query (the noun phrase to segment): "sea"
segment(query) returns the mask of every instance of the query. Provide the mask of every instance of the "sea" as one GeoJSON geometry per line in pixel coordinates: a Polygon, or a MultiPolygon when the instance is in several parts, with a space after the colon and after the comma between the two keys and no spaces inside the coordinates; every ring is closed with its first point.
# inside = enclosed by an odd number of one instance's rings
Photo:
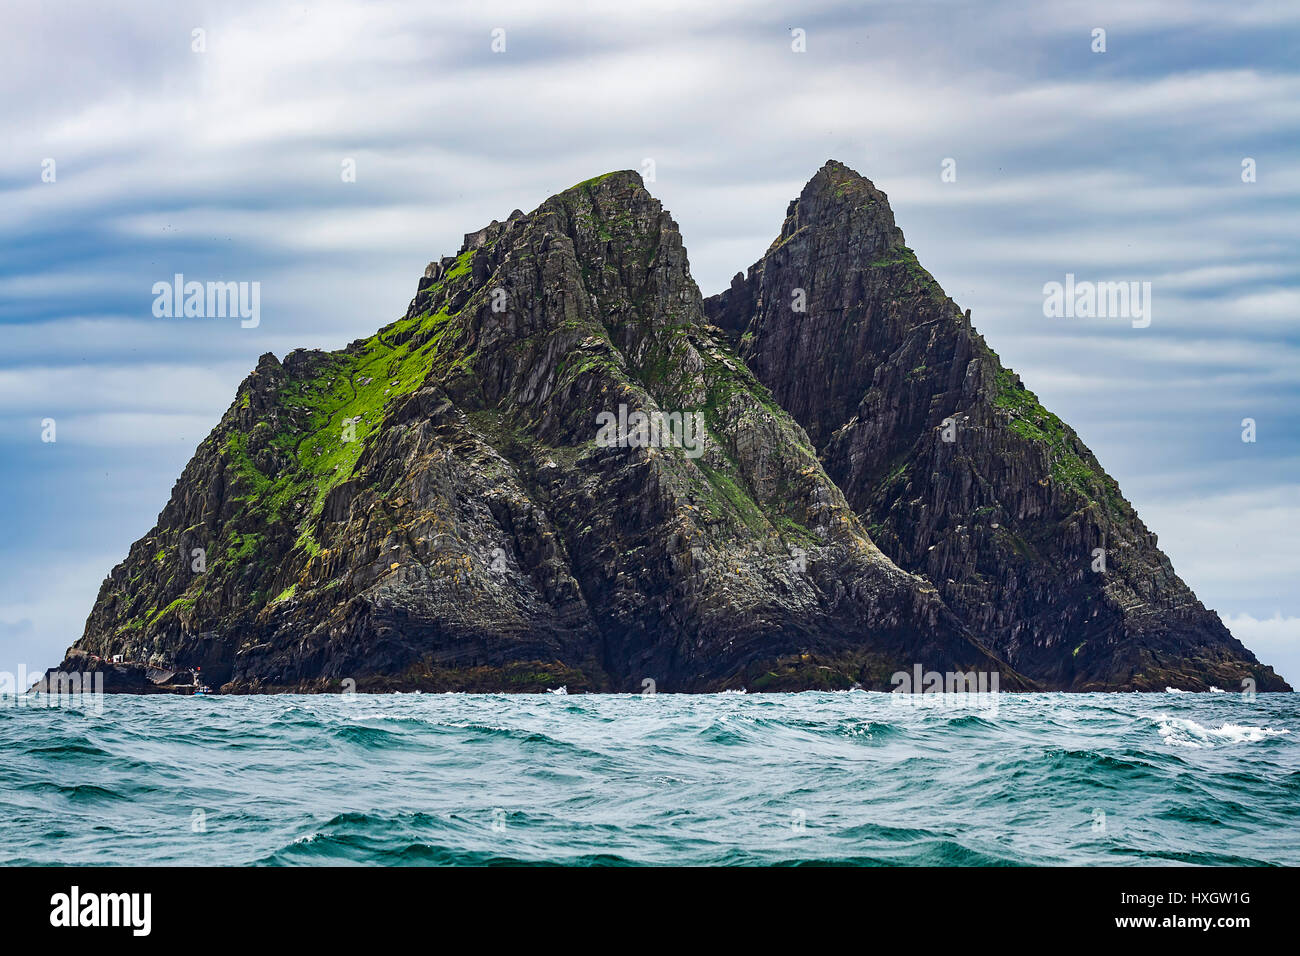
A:
{"type": "Polygon", "coordinates": [[[921,700],[883,693],[569,695],[559,688],[544,695],[388,694],[175,697],[110,695],[75,707],[10,696],[0,700],[0,865],[802,865],[1300,865],[1300,696],[1293,694],[996,694],[921,700]]]}

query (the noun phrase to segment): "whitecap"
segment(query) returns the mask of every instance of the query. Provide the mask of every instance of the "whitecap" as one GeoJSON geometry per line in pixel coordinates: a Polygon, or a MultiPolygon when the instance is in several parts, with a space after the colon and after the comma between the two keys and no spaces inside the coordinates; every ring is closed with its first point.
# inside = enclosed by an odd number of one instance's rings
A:
{"type": "Polygon", "coordinates": [[[1252,743],[1271,737],[1287,734],[1289,730],[1250,726],[1227,722],[1216,728],[1208,728],[1191,719],[1160,715],[1154,718],[1158,723],[1158,732],[1166,744],[1201,749],[1227,744],[1252,743]]]}

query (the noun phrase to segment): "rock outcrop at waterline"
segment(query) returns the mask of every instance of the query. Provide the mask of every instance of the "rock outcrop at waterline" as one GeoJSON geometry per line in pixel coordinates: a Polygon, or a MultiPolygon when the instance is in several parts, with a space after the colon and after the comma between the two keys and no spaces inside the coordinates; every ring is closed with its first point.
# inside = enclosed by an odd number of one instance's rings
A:
{"type": "Polygon", "coordinates": [[[824,466],[876,542],[899,566],[934,583],[947,604],[996,655],[1044,687],[1075,690],[1240,689],[1245,678],[1264,691],[1288,689],[1271,668],[1263,666],[1187,588],[1121,491],[1070,427],[1046,409],[997,356],[906,246],[884,193],[844,164],[827,162],[789,206],[779,235],[762,259],[704,307],[773,396],[806,429],[824,466]],[[795,289],[803,290],[802,312],[793,309],[795,289]]]}
{"type": "MultiPolygon", "coordinates": [[[[966,604],[943,598],[927,568],[881,551],[861,516],[874,520],[851,469],[854,445],[832,455],[827,421],[852,404],[806,400],[742,334],[763,298],[745,283],[709,307],[721,328],[709,325],[676,225],[633,172],[616,172],[582,184],[468,236],[458,254],[430,264],[404,317],[341,351],[264,355],[182,474],[155,527],[105,581],[75,652],[175,669],[201,667],[205,680],[228,691],[384,689],[538,691],[564,684],[572,691],[890,688],[890,675],[920,663],[928,670],[997,672],[1002,689],[1075,686],[1064,672],[1041,667],[1036,682],[1002,656],[1021,645],[990,646],[966,604]],[[699,436],[668,430],[652,443],[620,427],[617,441],[597,441],[599,416],[634,419],[637,413],[702,424],[699,436]],[[770,392],[727,340],[726,329],[772,385],[770,392]],[[849,500],[828,474],[818,450],[855,492],[849,500]]],[[[1238,657],[1198,665],[1201,644],[1189,644],[1173,684],[1229,683],[1227,667],[1277,682],[1238,644],[1238,657]]],[[[929,421],[933,408],[897,410],[922,393],[904,387],[889,400],[901,422],[929,421]]],[[[902,511],[912,509],[912,487],[893,483],[902,511]]],[[[1037,627],[1039,609],[1030,603],[1017,634],[1037,627]]],[[[820,356],[804,376],[810,386],[828,367],[820,356]]]]}

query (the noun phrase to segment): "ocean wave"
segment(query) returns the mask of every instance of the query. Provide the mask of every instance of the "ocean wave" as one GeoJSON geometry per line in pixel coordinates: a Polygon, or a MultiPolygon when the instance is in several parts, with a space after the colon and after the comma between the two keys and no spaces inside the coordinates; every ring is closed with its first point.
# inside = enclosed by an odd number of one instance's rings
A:
{"type": "Polygon", "coordinates": [[[0,863],[351,865],[959,865],[1169,863],[1300,865],[1300,846],[1278,834],[1300,828],[1300,700],[1296,695],[1183,694],[999,695],[996,712],[899,708],[886,693],[813,692],[787,695],[409,695],[236,698],[114,698],[94,717],[14,709],[0,724],[0,863]],[[196,810],[207,823],[199,832],[191,824],[196,810]],[[1231,853],[1219,851],[1225,833],[1231,833],[1231,853]]]}
{"type": "Polygon", "coordinates": [[[88,743],[71,741],[31,747],[22,752],[26,755],[36,756],[48,759],[67,757],[73,759],[79,759],[83,757],[108,757],[112,755],[107,751],[88,743]]]}
{"type": "Polygon", "coordinates": [[[1288,734],[1290,730],[1251,726],[1226,722],[1215,728],[1207,727],[1192,719],[1159,714],[1155,719],[1158,725],[1158,733],[1166,744],[1200,749],[1232,744],[1253,743],[1288,734]]]}

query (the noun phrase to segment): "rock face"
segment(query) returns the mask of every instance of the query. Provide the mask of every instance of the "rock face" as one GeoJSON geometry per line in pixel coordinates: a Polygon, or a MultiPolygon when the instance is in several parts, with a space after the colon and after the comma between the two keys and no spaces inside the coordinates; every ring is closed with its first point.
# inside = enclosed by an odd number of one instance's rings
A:
{"type": "Polygon", "coordinates": [[[201,672],[227,691],[380,689],[633,691],[778,690],[891,686],[890,674],[911,669],[997,673],[1002,690],[1034,686],[985,647],[924,578],[904,571],[877,547],[818,459],[812,440],[709,325],[675,224],[633,172],[617,172],[580,184],[539,206],[467,235],[460,254],[431,263],[404,318],[340,351],[265,355],[185,469],[155,527],[105,581],[75,652],[201,672]],[[666,422],[654,435],[639,427],[638,413],[666,422]]]}
{"type": "Polygon", "coordinates": [[[770,253],[720,297],[702,302],[676,225],[632,171],[601,176],[466,236],[460,252],[429,264],[405,317],[339,351],[264,355],[182,474],[155,527],[111,573],[63,669],[119,654],[130,663],[110,685],[126,691],[151,674],[192,671],[229,692],[342,689],[695,691],[890,688],[895,671],[997,674],[1000,689],[1226,687],[1252,675],[1261,689],[1284,688],[1194,599],[1088,450],[1005,369],[905,248],[882,193],[844,167],[829,163],[803,191],[770,253]],[[1105,537],[1107,572],[1089,572],[1090,553],[1105,537]],[[955,443],[939,439],[943,418],[958,418],[955,443]],[[807,312],[789,311],[793,288],[807,291],[807,312]]]}
{"type": "Polygon", "coordinates": [[[762,259],[704,307],[777,402],[804,427],[827,472],[882,550],[903,569],[927,578],[980,642],[1043,688],[1081,690],[1239,689],[1247,678],[1260,690],[1287,690],[1287,685],[1237,641],[1181,580],[1116,484],[1069,426],[1046,410],[972,328],[970,320],[921,267],[896,226],[885,194],[846,166],[827,162],[790,205],[779,235],[762,259]]]}

